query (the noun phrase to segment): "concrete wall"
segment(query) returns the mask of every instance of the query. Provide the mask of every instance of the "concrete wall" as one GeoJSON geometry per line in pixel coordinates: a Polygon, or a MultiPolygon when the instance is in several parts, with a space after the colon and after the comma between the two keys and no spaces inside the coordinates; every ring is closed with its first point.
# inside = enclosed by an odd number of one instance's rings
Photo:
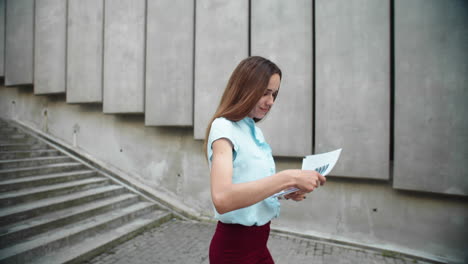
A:
{"type": "Polygon", "coordinates": [[[313,18],[312,1],[305,0],[288,2],[279,0],[275,0],[251,1],[251,55],[259,55],[271,59],[282,69],[283,75],[280,91],[274,106],[265,121],[260,123],[266,138],[267,137],[275,155],[280,156],[286,156],[301,157],[312,153],[313,115],[313,34],[313,18]]]}
{"type": "Polygon", "coordinates": [[[4,76],[4,72],[5,58],[4,59],[5,51],[5,5],[5,1],[7,0],[0,0],[0,76],[4,76]]]}
{"type": "Polygon", "coordinates": [[[193,82],[194,50],[194,9],[195,1],[178,0],[165,0],[163,1],[148,1],[147,14],[146,72],[145,119],[145,125],[182,126],[193,126],[193,82]]]}
{"type": "Polygon", "coordinates": [[[65,81],[66,63],[66,32],[67,2],[60,0],[36,0],[35,5],[34,56],[34,90],[35,94],[65,93],[66,89],[65,81]]]}
{"type": "Polygon", "coordinates": [[[365,0],[353,1],[341,0],[337,1],[317,0],[315,4],[316,46],[316,99],[315,152],[320,153],[343,147],[342,155],[340,161],[334,169],[333,174],[341,176],[357,178],[373,178],[385,180],[389,180],[390,143],[390,0],[365,0]]]}
{"type": "Polygon", "coordinates": [[[197,139],[204,139],[207,125],[218,105],[223,91],[233,70],[241,60],[248,56],[249,0],[232,1],[228,0],[196,0],[196,25],[195,32],[196,36],[195,47],[195,63],[194,106],[194,137],[197,139]]]}
{"type": "Polygon", "coordinates": [[[396,1],[395,6],[396,21],[395,26],[395,167],[394,178],[394,187],[399,189],[416,190],[449,194],[468,195],[468,86],[468,1],[454,1],[442,2],[434,0],[432,1],[396,1]]]}
{"type": "Polygon", "coordinates": [[[67,34],[67,89],[66,98],[68,103],[91,103],[102,102],[103,86],[102,88],[103,62],[103,38],[104,16],[104,0],[68,0],[68,7],[67,34]]]}
{"type": "MultiPolygon", "coordinates": [[[[160,196],[182,208],[189,208],[189,212],[201,216],[212,217],[209,183],[209,172],[203,155],[202,142],[193,140],[193,129],[180,127],[145,127],[143,115],[103,115],[101,105],[70,105],[65,102],[64,95],[44,96],[39,97],[32,95],[32,88],[0,87],[0,118],[16,119],[55,138],[72,147],[74,127],[80,127],[76,137],[76,149],[86,153],[98,160],[125,173],[137,181],[153,189],[160,196]]],[[[303,202],[282,201],[281,218],[273,221],[273,228],[335,240],[384,248],[436,259],[454,259],[453,263],[462,263],[468,256],[466,249],[468,242],[468,211],[466,198],[444,197],[418,193],[398,191],[386,182],[329,177],[325,186],[316,190],[303,202]]],[[[276,158],[277,170],[300,168],[301,158],[276,158]]]]}
{"type": "Polygon", "coordinates": [[[8,85],[29,84],[33,84],[33,62],[34,58],[33,54],[34,40],[34,0],[7,0],[6,5],[5,53],[5,84],[8,85]]]}
{"type": "Polygon", "coordinates": [[[453,0],[446,4],[434,1],[342,0],[292,1],[257,1],[201,0],[188,2],[131,0],[68,1],[65,27],[59,24],[60,34],[51,34],[49,22],[63,21],[63,13],[51,10],[63,10],[63,2],[46,9],[54,0],[7,0],[6,5],[5,62],[5,85],[35,84],[31,86],[0,88],[0,117],[19,120],[56,138],[121,171],[194,214],[211,216],[208,173],[200,139],[204,137],[206,123],[213,113],[230,74],[239,61],[249,55],[263,55],[278,63],[284,72],[281,91],[272,112],[260,125],[273,148],[278,169],[299,168],[301,155],[343,147],[343,155],[325,187],[316,191],[303,203],[284,203],[282,218],[274,222],[274,227],[307,234],[429,255],[461,260],[467,257],[467,202],[468,187],[466,173],[468,124],[466,119],[467,33],[467,2],[453,0]],[[67,70],[59,73],[55,64],[49,69],[45,65],[63,50],[63,36],[66,36],[66,64],[57,63],[67,70]],[[33,47],[45,57],[36,61],[36,78],[33,79],[33,47]],[[33,89],[41,88],[47,96],[33,96],[33,89]],[[66,93],[55,94],[57,88],[66,89],[66,93]],[[66,74],[66,84],[56,84],[56,80],[64,80],[66,74]],[[51,12],[50,20],[41,18],[51,12]],[[34,46],[34,34],[39,40],[34,46]]]}
{"type": "Polygon", "coordinates": [[[104,45],[104,57],[103,61],[104,65],[103,78],[104,85],[103,106],[105,113],[144,113],[144,107],[145,58],[145,34],[146,12],[146,0],[105,0],[104,45]]]}

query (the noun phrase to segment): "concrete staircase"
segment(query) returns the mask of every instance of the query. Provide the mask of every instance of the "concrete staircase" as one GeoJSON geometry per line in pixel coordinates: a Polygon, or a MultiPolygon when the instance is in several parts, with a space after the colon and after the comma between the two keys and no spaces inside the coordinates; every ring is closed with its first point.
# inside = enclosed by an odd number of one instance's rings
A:
{"type": "Polygon", "coordinates": [[[118,244],[135,236],[145,230],[161,224],[173,218],[173,214],[114,181],[110,178],[101,174],[97,170],[82,163],[32,136],[9,121],[0,120],[0,263],[77,263],[88,259],[118,244]]]}

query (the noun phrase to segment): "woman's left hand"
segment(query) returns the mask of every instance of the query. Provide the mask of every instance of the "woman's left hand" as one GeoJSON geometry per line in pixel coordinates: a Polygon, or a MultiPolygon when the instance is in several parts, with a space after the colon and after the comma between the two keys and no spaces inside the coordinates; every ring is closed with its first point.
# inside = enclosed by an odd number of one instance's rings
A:
{"type": "Polygon", "coordinates": [[[305,199],[306,199],[306,193],[301,191],[298,191],[285,195],[284,196],[285,199],[291,199],[295,201],[301,201],[305,199]]]}

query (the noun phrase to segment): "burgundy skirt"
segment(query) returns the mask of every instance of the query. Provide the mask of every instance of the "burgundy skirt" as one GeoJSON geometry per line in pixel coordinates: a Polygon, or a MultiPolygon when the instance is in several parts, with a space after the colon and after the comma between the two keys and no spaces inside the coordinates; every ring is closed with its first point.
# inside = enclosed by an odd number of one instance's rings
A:
{"type": "Polygon", "coordinates": [[[270,222],[262,226],[245,226],[237,224],[225,224],[221,222],[218,222],[216,230],[211,242],[209,252],[210,264],[227,264],[231,263],[242,264],[273,264],[274,262],[270,253],[267,247],[267,243],[270,231],[270,222]]]}

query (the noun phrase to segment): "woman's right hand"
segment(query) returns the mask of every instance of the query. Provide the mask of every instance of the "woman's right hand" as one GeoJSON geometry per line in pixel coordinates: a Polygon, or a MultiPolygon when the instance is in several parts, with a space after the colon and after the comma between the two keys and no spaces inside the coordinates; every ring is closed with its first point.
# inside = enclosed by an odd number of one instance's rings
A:
{"type": "Polygon", "coordinates": [[[319,187],[320,185],[324,185],[326,181],[326,178],[322,175],[315,171],[309,170],[300,170],[296,169],[298,170],[288,170],[289,173],[293,178],[296,184],[296,188],[308,193],[319,187]]]}

